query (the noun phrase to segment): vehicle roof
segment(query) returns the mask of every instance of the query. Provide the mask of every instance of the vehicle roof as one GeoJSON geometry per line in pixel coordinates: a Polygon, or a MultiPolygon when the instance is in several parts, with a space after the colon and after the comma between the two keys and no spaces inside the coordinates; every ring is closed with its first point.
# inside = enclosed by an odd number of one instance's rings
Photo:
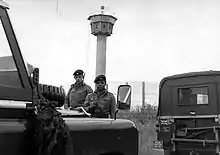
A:
{"type": "Polygon", "coordinates": [[[9,5],[5,2],[1,0],[0,1],[0,7],[6,8],[9,9],[9,5]]]}
{"type": "MultiPolygon", "coordinates": [[[[179,74],[174,75],[165,77],[160,81],[159,88],[159,93],[161,94],[162,89],[161,89],[166,82],[166,81],[179,79],[182,78],[187,78],[199,76],[218,76],[220,75],[220,71],[208,70],[210,71],[203,71],[191,72],[179,74]]],[[[159,95],[159,100],[158,111],[157,115],[159,115],[160,111],[161,107],[160,109],[161,104],[160,106],[160,101],[161,99],[159,95]]]]}
{"type": "Polygon", "coordinates": [[[161,87],[165,82],[169,80],[173,80],[183,78],[193,77],[200,76],[207,76],[220,75],[220,71],[208,70],[210,71],[206,71],[190,72],[181,74],[171,75],[173,76],[168,76],[162,79],[160,83],[160,89],[161,87]]]}
{"type": "MultiPolygon", "coordinates": [[[[17,66],[16,68],[14,60],[12,56],[2,56],[4,57],[0,57],[0,72],[3,71],[15,71],[17,70],[17,66]]],[[[29,77],[35,67],[29,63],[25,61],[24,64],[25,62],[25,66],[27,70],[29,77]]]]}

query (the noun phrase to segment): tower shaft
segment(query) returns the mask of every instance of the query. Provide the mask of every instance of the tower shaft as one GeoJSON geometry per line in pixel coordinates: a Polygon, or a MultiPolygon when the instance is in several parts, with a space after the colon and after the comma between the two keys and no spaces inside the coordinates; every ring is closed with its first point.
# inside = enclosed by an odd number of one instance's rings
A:
{"type": "Polygon", "coordinates": [[[106,73],[106,42],[107,38],[106,35],[97,35],[97,44],[96,59],[96,76],[100,75],[101,74],[105,75],[106,73]]]}

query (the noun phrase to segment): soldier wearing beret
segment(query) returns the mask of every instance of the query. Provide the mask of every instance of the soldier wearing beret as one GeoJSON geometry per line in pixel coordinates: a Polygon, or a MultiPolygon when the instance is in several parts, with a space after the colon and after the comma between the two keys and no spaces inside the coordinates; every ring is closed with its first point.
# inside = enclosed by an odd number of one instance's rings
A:
{"type": "Polygon", "coordinates": [[[93,92],[92,88],[84,82],[84,78],[85,74],[82,69],[77,69],[73,74],[75,81],[75,83],[71,85],[71,86],[67,94],[65,99],[64,108],[66,109],[70,107],[70,109],[73,109],[84,104],[85,99],[87,95],[93,92]]]}
{"type": "Polygon", "coordinates": [[[116,110],[116,103],[114,95],[106,90],[105,85],[106,87],[106,78],[104,75],[100,75],[96,77],[94,81],[96,85],[96,89],[94,92],[94,93],[88,95],[86,99],[84,104],[84,108],[87,112],[91,113],[91,116],[94,117],[105,118],[109,118],[109,117],[113,118],[116,110]]]}

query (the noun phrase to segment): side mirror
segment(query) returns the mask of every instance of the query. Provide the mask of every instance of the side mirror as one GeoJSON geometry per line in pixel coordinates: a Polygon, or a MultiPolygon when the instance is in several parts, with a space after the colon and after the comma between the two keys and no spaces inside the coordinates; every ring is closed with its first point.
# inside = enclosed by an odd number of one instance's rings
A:
{"type": "Polygon", "coordinates": [[[117,101],[117,105],[118,109],[125,110],[129,110],[131,106],[131,86],[129,85],[120,85],[118,88],[117,101]]]}

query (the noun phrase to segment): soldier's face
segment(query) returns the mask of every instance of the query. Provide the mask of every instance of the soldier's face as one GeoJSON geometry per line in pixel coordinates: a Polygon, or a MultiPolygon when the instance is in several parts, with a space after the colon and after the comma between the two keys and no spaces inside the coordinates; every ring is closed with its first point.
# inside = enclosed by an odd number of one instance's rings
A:
{"type": "Polygon", "coordinates": [[[82,82],[84,77],[82,76],[84,75],[75,75],[74,77],[77,83],[81,83],[82,82]]]}
{"type": "Polygon", "coordinates": [[[106,82],[104,81],[98,81],[96,82],[97,90],[104,90],[105,88],[106,82]]]}

